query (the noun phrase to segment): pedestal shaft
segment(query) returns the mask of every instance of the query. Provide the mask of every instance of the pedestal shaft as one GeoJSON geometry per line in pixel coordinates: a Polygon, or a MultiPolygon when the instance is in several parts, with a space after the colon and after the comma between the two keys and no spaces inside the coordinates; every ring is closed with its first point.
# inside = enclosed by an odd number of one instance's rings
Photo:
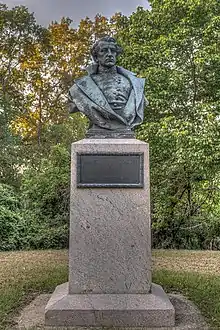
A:
{"type": "Polygon", "coordinates": [[[105,139],[86,139],[72,144],[72,157],[71,166],[72,170],[71,181],[70,228],[69,267],[69,289],[71,294],[76,293],[148,293],[151,285],[151,252],[149,178],[149,167],[148,144],[134,139],[125,140],[105,139]],[[144,188],[77,188],[77,155],[82,154],[124,154],[143,153],[143,160],[144,188]]]}

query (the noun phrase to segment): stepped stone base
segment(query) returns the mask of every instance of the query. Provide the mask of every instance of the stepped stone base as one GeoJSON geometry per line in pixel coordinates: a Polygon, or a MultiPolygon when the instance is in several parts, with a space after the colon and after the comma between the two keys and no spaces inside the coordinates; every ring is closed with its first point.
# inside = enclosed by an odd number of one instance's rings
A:
{"type": "Polygon", "coordinates": [[[125,327],[123,326],[134,327],[142,326],[149,327],[172,327],[175,323],[175,313],[174,308],[161,286],[153,284],[152,285],[151,293],[147,294],[68,294],[68,282],[57,287],[49,301],[46,307],[45,314],[45,326],[95,326],[99,327],[106,326],[125,327]]]}

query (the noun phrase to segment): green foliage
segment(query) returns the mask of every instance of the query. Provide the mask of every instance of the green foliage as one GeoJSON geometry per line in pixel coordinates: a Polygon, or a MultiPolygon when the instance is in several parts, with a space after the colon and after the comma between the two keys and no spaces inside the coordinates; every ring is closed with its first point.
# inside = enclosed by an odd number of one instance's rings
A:
{"type": "Polygon", "coordinates": [[[145,122],[137,129],[137,137],[150,143],[152,223],[154,246],[161,247],[192,248],[220,248],[220,206],[219,202],[220,168],[220,55],[219,33],[220,29],[220,2],[215,0],[151,0],[151,11],[140,8],[128,18],[117,13],[110,20],[97,14],[93,22],[88,18],[82,20],[77,29],[72,28],[70,19],[64,17],[60,23],[54,22],[47,28],[43,28],[36,24],[34,16],[22,5],[9,10],[6,5],[0,4],[1,85],[0,99],[0,182],[19,187],[22,198],[22,217],[18,209],[18,219],[11,221],[17,226],[20,222],[26,236],[26,241],[22,243],[9,244],[12,248],[31,247],[61,247],[67,245],[67,240],[69,205],[69,149],[72,142],[83,138],[87,124],[85,117],[78,113],[70,117],[66,108],[67,92],[74,79],[84,74],[83,69],[89,62],[89,48],[95,39],[107,33],[115,34],[124,51],[119,64],[143,77],[147,77],[146,95],[150,103],[146,110],[145,122]],[[23,183],[20,188],[20,177],[23,183]]]}
{"type": "Polygon", "coordinates": [[[62,145],[58,145],[52,148],[48,159],[43,159],[38,167],[24,170],[22,185],[20,191],[20,198],[12,187],[2,184],[0,186],[0,250],[31,249],[62,248],[68,246],[68,231],[69,209],[69,188],[70,158],[69,153],[62,145]]]}
{"type": "Polygon", "coordinates": [[[182,120],[178,120],[173,117],[167,117],[162,119],[157,123],[144,124],[142,129],[148,131],[151,148],[151,172],[152,194],[153,198],[152,205],[152,215],[154,235],[154,245],[162,247],[193,248],[193,249],[204,248],[210,248],[212,239],[219,239],[219,231],[212,230],[212,222],[219,222],[219,167],[218,163],[219,153],[219,146],[217,142],[219,131],[219,122],[213,122],[204,116],[202,124],[199,128],[195,124],[182,120]],[[211,238],[208,243],[207,237],[211,238]]]}
{"type": "MultiPolygon", "coordinates": [[[[218,329],[220,325],[220,308],[218,296],[215,294],[220,291],[220,281],[219,276],[213,276],[205,274],[189,272],[184,272],[169,271],[164,269],[155,271],[153,275],[153,281],[158,284],[163,286],[164,290],[167,292],[179,292],[184,295],[197,305],[201,311],[203,315],[211,327],[211,329],[218,329]]],[[[191,257],[193,261],[193,254],[191,257]]]]}
{"type": "Polygon", "coordinates": [[[9,186],[4,184],[0,184],[0,250],[10,250],[19,249],[22,247],[25,234],[25,224],[23,219],[21,209],[21,205],[18,196],[13,188],[9,186]]]}
{"type": "Polygon", "coordinates": [[[10,185],[19,186],[20,176],[17,169],[21,162],[21,158],[18,154],[19,144],[19,138],[14,136],[10,130],[9,123],[10,125],[10,119],[12,116],[12,112],[9,104],[7,104],[5,100],[3,102],[3,98],[0,98],[0,157],[0,183],[5,183],[10,185]]]}
{"type": "Polygon", "coordinates": [[[154,246],[185,248],[207,248],[212,246],[212,240],[219,241],[219,231],[213,230],[220,225],[219,185],[220,181],[220,147],[219,143],[220,133],[220,77],[219,73],[220,59],[219,29],[220,25],[220,2],[215,0],[156,0],[151,1],[152,11],[147,11],[141,8],[129,18],[122,18],[118,25],[117,36],[125,51],[120,63],[143,77],[147,77],[146,95],[150,103],[146,110],[145,121],[137,131],[137,137],[150,143],[151,188],[154,246]]]}
{"type": "Polygon", "coordinates": [[[25,218],[24,229],[26,239],[20,246],[10,243],[7,248],[50,248],[67,246],[69,207],[69,153],[65,150],[70,148],[71,143],[84,137],[87,119],[79,113],[69,117],[67,106],[67,92],[74,79],[83,74],[83,69],[89,62],[90,47],[94,39],[114,30],[114,23],[117,19],[117,15],[110,20],[98,14],[93,21],[88,18],[82,20],[76,30],[71,25],[72,21],[67,18],[63,18],[60,23],[52,22],[47,29],[37,25],[34,15],[29,13],[27,8],[23,6],[17,6],[9,10],[5,4],[0,4],[0,129],[0,182],[16,186],[20,191],[22,202],[22,220],[18,214],[17,223],[14,218],[15,233],[17,227],[25,218]]]}
{"type": "Polygon", "coordinates": [[[69,190],[70,168],[70,154],[62,145],[57,145],[51,148],[51,153],[47,159],[42,159],[40,164],[38,167],[25,170],[23,177],[22,188],[21,186],[24,214],[25,218],[29,225],[30,230],[28,231],[27,238],[28,244],[30,248],[59,248],[66,247],[68,243],[68,231],[69,209],[69,190]]]}
{"type": "Polygon", "coordinates": [[[28,12],[27,8],[23,6],[17,6],[9,10],[5,4],[0,4],[0,47],[1,51],[0,64],[0,91],[6,101],[10,100],[11,106],[17,111],[24,111],[25,105],[24,87],[25,81],[25,77],[22,71],[20,70],[21,58],[25,57],[30,51],[33,45],[37,42],[42,42],[47,45],[47,30],[41,26],[37,25],[34,16],[28,12]]]}
{"type": "Polygon", "coordinates": [[[36,169],[32,167],[24,172],[22,188],[24,202],[26,209],[33,208],[37,210],[37,215],[42,218],[46,217],[50,218],[52,222],[51,224],[56,223],[56,217],[58,217],[60,222],[59,215],[65,211],[68,212],[69,198],[69,184],[70,162],[70,156],[68,151],[60,145],[58,145],[51,148],[51,153],[47,159],[42,159],[40,165],[36,169]]]}
{"type": "Polygon", "coordinates": [[[12,122],[18,115],[26,110],[25,98],[27,87],[25,77],[20,67],[22,57],[26,56],[33,43],[40,41],[46,43],[47,37],[47,30],[37,25],[34,16],[28,12],[27,7],[19,6],[9,10],[5,4],[0,4],[0,142],[1,146],[0,151],[0,182],[11,184],[18,187],[20,183],[19,167],[23,165],[25,161],[24,156],[22,153],[21,136],[15,136],[12,131],[12,122]]]}

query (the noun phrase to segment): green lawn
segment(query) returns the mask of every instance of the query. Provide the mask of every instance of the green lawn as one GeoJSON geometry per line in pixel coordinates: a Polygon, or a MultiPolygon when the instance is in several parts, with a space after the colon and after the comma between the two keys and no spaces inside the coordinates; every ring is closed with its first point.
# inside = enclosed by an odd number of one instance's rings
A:
{"type": "MultiPolygon", "coordinates": [[[[42,251],[14,252],[0,253],[0,329],[10,329],[12,326],[12,319],[19,309],[30,301],[40,293],[52,292],[56,285],[67,281],[68,267],[68,256],[67,251],[42,251]]],[[[210,251],[184,251],[158,250],[153,252],[154,265],[153,268],[153,281],[158,284],[161,284],[167,292],[178,292],[182,293],[194,302],[200,309],[206,318],[207,322],[215,328],[220,329],[220,252],[210,251]]]]}

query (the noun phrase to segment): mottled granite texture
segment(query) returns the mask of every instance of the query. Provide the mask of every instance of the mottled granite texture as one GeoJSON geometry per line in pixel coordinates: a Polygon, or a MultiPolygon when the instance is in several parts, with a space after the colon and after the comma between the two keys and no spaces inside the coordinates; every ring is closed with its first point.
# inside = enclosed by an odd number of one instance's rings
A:
{"type": "Polygon", "coordinates": [[[111,326],[118,327],[123,327],[127,326],[132,327],[139,327],[144,326],[153,327],[157,327],[161,326],[166,327],[172,327],[175,323],[175,311],[168,297],[160,286],[152,284],[152,292],[148,294],[68,294],[68,282],[57,287],[46,307],[45,320],[45,325],[56,326],[86,326],[107,327],[111,326]]]}
{"type": "MultiPolygon", "coordinates": [[[[45,326],[45,308],[51,296],[50,294],[41,294],[34,299],[31,303],[26,306],[20,311],[19,315],[15,315],[15,317],[13,320],[13,324],[15,324],[15,329],[13,326],[13,330],[53,330],[57,329],[64,330],[128,330],[194,330],[208,330],[212,329],[206,323],[204,318],[201,313],[195,305],[190,301],[181,295],[177,294],[171,294],[169,295],[171,303],[173,304],[175,311],[175,327],[150,327],[146,326],[138,327],[129,327],[131,326],[123,327],[106,327],[98,326],[100,327],[85,326],[81,327],[77,326],[72,326],[67,328],[66,326],[58,327],[45,326]]],[[[49,309],[52,310],[52,305],[49,309]]],[[[54,309],[52,313],[55,313],[54,309]]]]}
{"type": "Polygon", "coordinates": [[[70,293],[149,293],[151,282],[151,245],[150,222],[149,193],[149,172],[148,145],[135,139],[124,140],[110,139],[86,139],[72,144],[72,160],[71,164],[72,170],[71,190],[70,223],[69,268],[69,285],[70,293]],[[77,153],[119,153],[144,152],[144,188],[89,188],[78,189],[76,179],[77,153]]]}
{"type": "Polygon", "coordinates": [[[151,280],[151,231],[150,226],[149,155],[148,144],[134,139],[86,139],[72,144],[71,178],[70,215],[69,273],[69,283],[57,287],[46,307],[45,314],[45,324],[49,326],[139,326],[158,327],[175,326],[175,311],[167,296],[160,286],[152,285],[151,280]],[[77,188],[77,153],[134,153],[144,153],[144,188],[77,188]]]}

